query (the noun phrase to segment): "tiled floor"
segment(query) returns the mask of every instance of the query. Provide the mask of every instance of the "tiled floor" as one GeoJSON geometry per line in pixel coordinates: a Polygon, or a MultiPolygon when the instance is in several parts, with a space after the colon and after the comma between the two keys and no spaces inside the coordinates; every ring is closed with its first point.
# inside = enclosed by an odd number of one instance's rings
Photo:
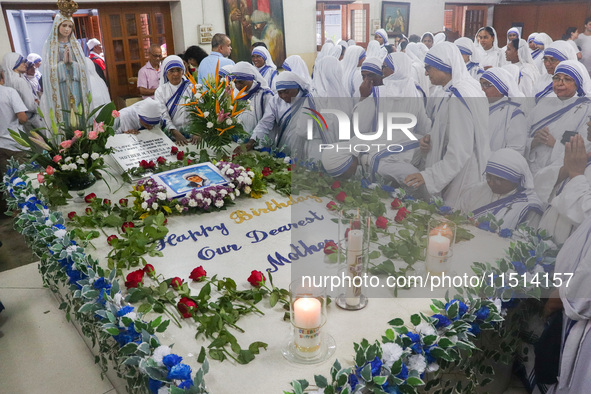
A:
{"type": "Polygon", "coordinates": [[[34,263],[0,273],[0,299],[6,308],[0,315],[0,346],[1,352],[0,372],[1,392],[15,394],[70,394],[92,394],[115,393],[113,386],[108,380],[100,380],[100,369],[94,362],[94,357],[72,324],[68,323],[63,312],[58,309],[58,303],[50,291],[43,287],[37,265],[34,263]]]}

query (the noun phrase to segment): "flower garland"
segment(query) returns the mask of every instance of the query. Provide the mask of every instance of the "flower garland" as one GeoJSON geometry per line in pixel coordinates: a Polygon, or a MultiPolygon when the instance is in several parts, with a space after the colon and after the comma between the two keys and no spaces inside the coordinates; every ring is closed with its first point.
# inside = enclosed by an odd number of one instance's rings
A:
{"type": "Polygon", "coordinates": [[[195,212],[199,210],[206,211],[223,208],[226,204],[231,202],[242,193],[249,196],[252,191],[251,187],[256,174],[239,165],[221,161],[215,164],[222,174],[226,176],[231,181],[226,185],[219,185],[207,187],[199,190],[193,189],[181,198],[173,198],[168,195],[165,187],[161,185],[153,179],[141,180],[134,186],[130,196],[135,197],[134,204],[135,209],[140,213],[142,218],[162,212],[166,214],[195,212]]]}

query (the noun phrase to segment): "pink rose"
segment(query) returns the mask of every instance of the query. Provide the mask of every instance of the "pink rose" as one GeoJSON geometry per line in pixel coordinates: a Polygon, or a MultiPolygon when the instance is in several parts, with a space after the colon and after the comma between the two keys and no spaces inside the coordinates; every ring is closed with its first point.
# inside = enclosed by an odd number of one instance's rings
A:
{"type": "Polygon", "coordinates": [[[71,147],[73,142],[71,141],[73,140],[67,140],[62,142],[61,141],[60,145],[62,148],[67,149],[71,147]]]}
{"type": "Polygon", "coordinates": [[[95,131],[90,131],[88,134],[88,139],[91,140],[96,140],[98,137],[98,133],[95,131]]]}
{"type": "Polygon", "coordinates": [[[121,115],[120,114],[117,110],[113,110],[112,112],[112,116],[113,118],[117,118],[121,115]]]}
{"type": "Polygon", "coordinates": [[[79,139],[82,138],[83,134],[83,132],[79,130],[75,130],[74,133],[75,137],[79,139]]]}
{"type": "Polygon", "coordinates": [[[54,156],[52,160],[56,163],[57,163],[62,160],[62,156],[58,155],[54,156]]]}
{"type": "Polygon", "coordinates": [[[37,174],[37,179],[39,183],[44,183],[45,179],[43,175],[41,174],[37,174]]]}
{"type": "Polygon", "coordinates": [[[51,166],[47,166],[46,170],[45,170],[48,175],[53,175],[55,173],[55,169],[51,166]]]}

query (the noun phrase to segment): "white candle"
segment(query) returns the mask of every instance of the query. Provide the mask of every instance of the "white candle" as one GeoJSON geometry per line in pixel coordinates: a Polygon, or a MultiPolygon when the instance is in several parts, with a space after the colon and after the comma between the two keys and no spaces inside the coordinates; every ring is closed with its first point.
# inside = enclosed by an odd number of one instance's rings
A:
{"type": "MultiPolygon", "coordinates": [[[[362,266],[362,255],[363,231],[359,229],[354,230],[350,230],[348,235],[347,258],[347,274],[351,281],[357,276],[361,276],[362,266]]],[[[361,288],[351,285],[346,288],[346,304],[353,307],[358,306],[360,302],[361,288]]]]}
{"type": "Polygon", "coordinates": [[[321,324],[321,302],[315,298],[300,298],[295,301],[293,306],[294,312],[294,323],[296,327],[309,329],[319,327],[321,324]]]}
{"type": "Polygon", "coordinates": [[[438,234],[429,237],[428,250],[428,254],[432,256],[444,257],[448,254],[450,246],[450,239],[441,235],[441,232],[436,233],[438,234]]]}
{"type": "Polygon", "coordinates": [[[320,329],[322,321],[322,304],[317,298],[299,298],[294,302],[293,307],[295,331],[295,345],[298,352],[305,357],[314,357],[320,349],[321,344],[320,329]]]}

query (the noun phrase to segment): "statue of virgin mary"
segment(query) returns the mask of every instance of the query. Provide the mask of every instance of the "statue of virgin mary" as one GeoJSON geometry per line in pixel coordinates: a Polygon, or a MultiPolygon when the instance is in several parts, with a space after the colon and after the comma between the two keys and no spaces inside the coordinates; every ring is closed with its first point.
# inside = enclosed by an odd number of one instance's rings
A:
{"type": "Polygon", "coordinates": [[[43,86],[44,92],[43,96],[42,111],[48,120],[49,110],[52,109],[57,123],[63,122],[67,126],[74,126],[70,122],[72,112],[78,113],[80,106],[87,116],[89,112],[89,104],[86,96],[90,86],[87,73],[84,52],[73,34],[74,26],[72,15],[77,9],[77,4],[71,0],[59,0],[58,5],[60,11],[55,17],[50,35],[44,45],[42,55],[43,61],[43,86]]]}

